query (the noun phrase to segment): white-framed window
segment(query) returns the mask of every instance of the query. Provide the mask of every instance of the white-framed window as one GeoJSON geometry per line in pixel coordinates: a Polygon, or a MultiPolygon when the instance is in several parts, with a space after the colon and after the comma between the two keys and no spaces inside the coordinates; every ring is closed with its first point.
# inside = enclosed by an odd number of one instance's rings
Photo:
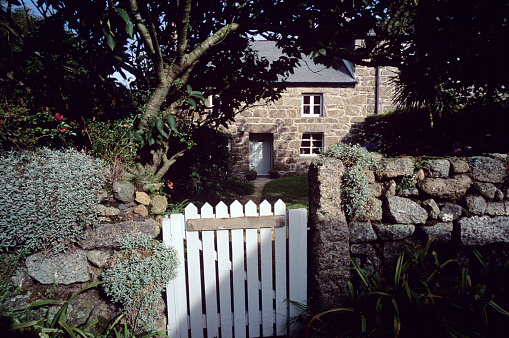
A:
{"type": "Polygon", "coordinates": [[[216,94],[217,95],[209,95],[207,99],[208,103],[206,103],[206,112],[213,115],[215,118],[220,119],[218,118],[223,118],[225,114],[224,113],[220,108],[221,107],[221,103],[220,96],[216,94]]]}
{"type": "Polygon", "coordinates": [[[323,137],[323,133],[304,133],[302,139],[300,150],[300,155],[312,155],[321,154],[323,149],[324,138],[323,137]]]}
{"type": "Polygon", "coordinates": [[[303,94],[302,99],[302,116],[308,117],[312,116],[314,117],[318,116],[322,116],[323,99],[323,95],[321,94],[317,94],[313,93],[315,94],[303,94]]]}

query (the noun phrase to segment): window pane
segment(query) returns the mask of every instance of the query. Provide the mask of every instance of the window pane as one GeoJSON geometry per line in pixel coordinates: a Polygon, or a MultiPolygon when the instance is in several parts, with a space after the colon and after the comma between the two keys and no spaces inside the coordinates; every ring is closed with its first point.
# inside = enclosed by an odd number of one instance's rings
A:
{"type": "Polygon", "coordinates": [[[314,104],[320,104],[321,102],[321,96],[317,95],[315,95],[314,98],[314,104]]]}
{"type": "Polygon", "coordinates": [[[300,150],[300,154],[310,154],[310,149],[308,148],[301,148],[300,150]]]}
{"type": "Polygon", "coordinates": [[[302,138],[305,139],[309,140],[311,138],[311,134],[309,133],[304,133],[302,138]]]}
{"type": "Polygon", "coordinates": [[[311,142],[308,140],[303,140],[301,146],[302,147],[309,147],[311,146],[311,142]]]}
{"type": "Polygon", "coordinates": [[[320,154],[321,152],[321,148],[313,148],[313,154],[320,154]]]}
{"type": "Polygon", "coordinates": [[[304,100],[304,104],[310,104],[310,96],[305,95],[303,98],[304,100]]]}
{"type": "Polygon", "coordinates": [[[319,115],[320,113],[320,106],[314,106],[314,109],[313,114],[319,115]]]}
{"type": "Polygon", "coordinates": [[[304,106],[304,110],[303,113],[306,114],[310,114],[310,106],[304,106]]]}

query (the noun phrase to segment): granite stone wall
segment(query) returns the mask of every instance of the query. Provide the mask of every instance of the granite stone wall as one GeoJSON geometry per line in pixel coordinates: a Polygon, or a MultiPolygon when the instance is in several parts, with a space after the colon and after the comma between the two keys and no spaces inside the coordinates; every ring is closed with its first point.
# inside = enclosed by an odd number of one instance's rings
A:
{"type": "MultiPolygon", "coordinates": [[[[235,162],[234,170],[240,177],[249,169],[249,134],[254,133],[273,134],[273,153],[272,163],[281,176],[306,173],[311,161],[317,156],[304,156],[300,155],[301,140],[304,133],[324,133],[324,149],[331,145],[348,138],[359,128],[358,124],[367,116],[375,113],[375,79],[376,69],[362,66],[356,66],[355,75],[358,82],[354,85],[308,86],[301,86],[289,85],[282,94],[278,101],[270,103],[261,102],[254,107],[239,114],[226,131],[233,136],[232,147],[235,162]],[[304,94],[318,93],[323,95],[323,117],[301,117],[302,95],[304,94]]],[[[379,95],[378,110],[380,114],[393,109],[392,102],[393,93],[389,78],[397,74],[394,68],[380,68],[379,73],[379,95]]]]}
{"type": "Polygon", "coordinates": [[[505,154],[489,154],[467,158],[383,158],[375,154],[376,164],[373,168],[366,168],[366,177],[372,192],[364,206],[363,216],[345,216],[342,198],[341,179],[345,170],[342,162],[334,158],[317,158],[311,165],[309,171],[310,199],[310,222],[312,241],[311,257],[312,267],[309,274],[315,297],[324,303],[334,306],[340,305],[350,296],[346,284],[351,279],[349,271],[351,257],[363,268],[390,275],[400,252],[405,246],[419,243],[424,244],[430,237],[434,238],[434,246],[442,248],[465,265],[468,250],[474,246],[503,262],[509,261],[509,156],[505,154]]]}

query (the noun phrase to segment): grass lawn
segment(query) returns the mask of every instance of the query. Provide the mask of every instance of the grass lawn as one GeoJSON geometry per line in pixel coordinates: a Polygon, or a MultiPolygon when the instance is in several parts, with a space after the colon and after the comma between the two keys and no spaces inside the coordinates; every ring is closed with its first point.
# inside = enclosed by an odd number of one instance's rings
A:
{"type": "Polygon", "coordinates": [[[308,176],[306,173],[305,175],[285,177],[272,180],[265,185],[263,193],[263,198],[268,200],[272,204],[276,202],[279,199],[286,203],[287,209],[308,208],[309,203],[308,198],[308,176]]]}

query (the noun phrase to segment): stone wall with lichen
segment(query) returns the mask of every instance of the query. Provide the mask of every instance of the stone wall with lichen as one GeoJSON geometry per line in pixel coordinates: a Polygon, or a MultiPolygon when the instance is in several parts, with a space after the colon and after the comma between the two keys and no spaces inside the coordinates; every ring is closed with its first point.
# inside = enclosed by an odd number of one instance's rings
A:
{"type": "MultiPolygon", "coordinates": [[[[356,66],[355,73],[357,83],[352,85],[310,86],[301,86],[291,85],[283,91],[279,100],[267,103],[261,102],[249,109],[237,115],[235,120],[226,131],[232,135],[232,149],[234,160],[234,171],[241,177],[249,169],[249,134],[254,133],[273,134],[273,144],[272,163],[281,176],[301,174],[306,172],[311,162],[316,156],[304,156],[299,154],[303,133],[324,133],[324,149],[355,133],[358,126],[367,116],[375,113],[376,69],[371,67],[356,66]],[[323,94],[323,111],[321,117],[303,117],[301,112],[302,100],[302,95],[312,93],[323,94]]],[[[384,113],[392,109],[393,88],[390,84],[390,79],[396,75],[396,69],[389,67],[379,69],[379,84],[378,113],[384,113]]]]}
{"type": "Polygon", "coordinates": [[[366,168],[366,178],[371,189],[371,194],[361,213],[346,216],[342,195],[342,178],[345,170],[342,162],[334,158],[323,157],[314,160],[309,169],[311,246],[311,262],[310,281],[316,297],[326,304],[337,306],[342,304],[350,297],[346,282],[350,280],[350,259],[354,259],[361,267],[390,277],[399,254],[406,246],[425,243],[430,237],[434,238],[434,246],[439,249],[444,248],[457,260],[468,265],[469,248],[475,247],[488,256],[506,262],[509,258],[509,154],[490,154],[466,158],[408,158],[386,158],[373,154],[377,164],[370,168],[366,168]]]}

